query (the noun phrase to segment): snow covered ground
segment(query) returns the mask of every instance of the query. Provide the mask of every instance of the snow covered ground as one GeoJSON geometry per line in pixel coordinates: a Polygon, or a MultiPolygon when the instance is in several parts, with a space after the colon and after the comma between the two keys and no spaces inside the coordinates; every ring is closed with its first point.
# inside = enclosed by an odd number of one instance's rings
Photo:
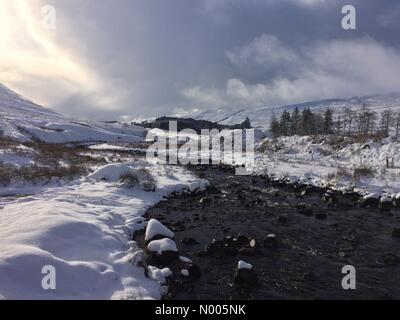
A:
{"type": "Polygon", "coordinates": [[[255,163],[256,173],[267,173],[278,178],[285,178],[295,181],[300,181],[320,186],[330,185],[340,188],[354,188],[362,193],[374,192],[395,194],[400,192],[400,142],[394,142],[389,138],[377,143],[370,141],[363,143],[343,143],[339,146],[330,145],[325,139],[318,141],[310,137],[295,137],[268,138],[258,145],[259,152],[256,153],[255,163]],[[372,175],[353,176],[355,170],[361,168],[366,168],[372,175]],[[390,168],[386,168],[386,160],[388,156],[390,168]]]}
{"type": "MultiPolygon", "coordinates": [[[[30,196],[3,203],[0,212],[0,296],[6,299],[159,299],[161,295],[161,283],[147,278],[142,267],[137,265],[143,255],[134,242],[130,240],[134,231],[144,227],[142,216],[147,208],[155,204],[170,192],[182,190],[197,180],[191,175],[179,167],[151,166],[148,169],[156,180],[157,188],[155,192],[146,192],[137,188],[127,188],[120,185],[115,177],[106,181],[97,180],[97,175],[80,179],[64,185],[37,189],[38,193],[30,196]],[[44,290],[41,285],[44,276],[41,272],[45,265],[54,266],[56,273],[56,290],[44,290]]],[[[105,171],[119,172],[128,165],[108,165],[105,171]]],[[[134,168],[147,164],[129,164],[134,168]]]]}

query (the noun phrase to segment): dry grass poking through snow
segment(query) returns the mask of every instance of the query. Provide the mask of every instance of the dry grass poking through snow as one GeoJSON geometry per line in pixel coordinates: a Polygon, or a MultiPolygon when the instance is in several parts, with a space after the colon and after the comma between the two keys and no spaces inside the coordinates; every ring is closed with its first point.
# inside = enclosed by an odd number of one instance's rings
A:
{"type": "Polygon", "coordinates": [[[366,166],[361,166],[357,168],[354,168],[353,173],[353,179],[357,181],[362,178],[371,178],[375,176],[376,172],[373,168],[366,166]]]}
{"type": "Polygon", "coordinates": [[[91,165],[103,164],[107,161],[102,157],[94,157],[95,151],[91,151],[84,147],[74,146],[68,146],[60,144],[47,144],[34,142],[22,143],[4,137],[0,137],[0,148],[6,153],[31,159],[34,164],[18,164],[10,162],[6,163],[2,163],[0,158],[0,184],[5,186],[13,182],[32,183],[34,184],[39,183],[44,184],[52,181],[55,179],[62,179],[69,180],[87,174],[87,168],[91,165]]]}
{"type": "Polygon", "coordinates": [[[376,175],[376,171],[372,168],[364,165],[353,169],[353,173],[347,169],[343,167],[338,167],[336,171],[336,173],[331,173],[327,175],[327,179],[330,180],[351,180],[355,182],[360,181],[361,178],[372,178],[376,175]]]}
{"type": "Polygon", "coordinates": [[[106,160],[101,157],[93,157],[87,153],[90,152],[92,155],[96,151],[91,151],[84,147],[71,147],[61,144],[37,144],[35,143],[31,145],[28,145],[38,151],[38,153],[35,159],[36,162],[56,167],[61,162],[66,163],[72,166],[79,166],[93,164],[105,164],[106,160]]]}
{"type": "Polygon", "coordinates": [[[156,187],[156,181],[148,170],[144,168],[140,168],[121,175],[120,179],[119,179],[122,184],[123,185],[129,188],[131,188],[139,186],[145,191],[155,191],[156,187]]]}
{"type": "Polygon", "coordinates": [[[87,172],[84,166],[80,166],[56,167],[45,167],[36,165],[26,166],[18,168],[13,166],[0,164],[0,184],[5,186],[12,182],[29,182],[34,184],[39,183],[43,184],[51,181],[54,179],[72,179],[78,176],[86,174],[87,172]]]}

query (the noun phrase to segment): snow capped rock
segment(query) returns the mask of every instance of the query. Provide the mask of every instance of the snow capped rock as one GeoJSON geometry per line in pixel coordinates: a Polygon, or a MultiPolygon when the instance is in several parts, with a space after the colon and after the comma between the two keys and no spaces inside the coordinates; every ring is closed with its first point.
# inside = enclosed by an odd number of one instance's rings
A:
{"type": "Polygon", "coordinates": [[[253,266],[251,264],[241,260],[238,263],[238,269],[249,269],[249,270],[253,269],[253,266]]]}
{"type": "Polygon", "coordinates": [[[209,186],[210,185],[208,181],[204,180],[198,180],[200,181],[196,181],[189,184],[188,188],[191,193],[200,192],[205,191],[209,186]]]}
{"type": "Polygon", "coordinates": [[[380,197],[380,202],[379,206],[382,211],[385,211],[389,212],[391,210],[392,206],[392,204],[393,200],[391,195],[389,194],[385,194],[380,197]]]}
{"type": "Polygon", "coordinates": [[[365,200],[372,199],[378,199],[380,198],[380,194],[376,193],[370,193],[366,195],[362,198],[365,200]]]}
{"type": "Polygon", "coordinates": [[[257,275],[254,271],[253,267],[251,264],[244,261],[239,261],[238,264],[237,270],[236,270],[234,278],[234,282],[237,286],[250,288],[256,285],[258,281],[258,279],[257,275]]]}
{"type": "Polygon", "coordinates": [[[179,257],[180,261],[187,263],[191,263],[192,261],[192,260],[186,257],[182,256],[179,257]]]}
{"type": "Polygon", "coordinates": [[[147,269],[149,278],[160,283],[161,284],[165,284],[168,277],[172,276],[173,273],[172,272],[169,268],[166,268],[160,269],[154,266],[148,266],[148,268],[147,269]]]}
{"type": "Polygon", "coordinates": [[[154,240],[149,243],[147,247],[147,249],[151,252],[157,253],[158,255],[162,255],[163,253],[167,251],[178,252],[178,250],[175,242],[172,240],[168,238],[158,240],[154,240]]]}
{"type": "Polygon", "coordinates": [[[187,269],[183,269],[182,268],[181,273],[184,277],[188,277],[189,275],[189,271],[187,269]]]}
{"type": "Polygon", "coordinates": [[[152,219],[148,222],[145,235],[145,239],[146,241],[150,241],[154,239],[155,237],[159,236],[161,237],[174,238],[174,234],[172,231],[155,219],[152,219]]]}
{"type": "Polygon", "coordinates": [[[380,197],[380,201],[381,203],[388,202],[392,202],[392,198],[391,195],[389,195],[385,194],[387,195],[382,195],[381,199],[380,197]]]}

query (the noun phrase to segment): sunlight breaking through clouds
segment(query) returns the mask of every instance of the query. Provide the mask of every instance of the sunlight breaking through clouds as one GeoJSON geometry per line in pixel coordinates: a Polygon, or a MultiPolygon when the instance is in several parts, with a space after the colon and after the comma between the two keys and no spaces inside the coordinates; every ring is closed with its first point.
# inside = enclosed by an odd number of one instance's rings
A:
{"type": "Polygon", "coordinates": [[[43,27],[42,22],[43,17],[41,9],[45,4],[38,0],[0,0],[0,82],[10,86],[23,94],[44,105],[51,106],[67,96],[76,95],[86,95],[89,99],[96,94],[96,105],[101,108],[111,108],[114,102],[112,97],[103,95],[105,88],[99,76],[92,70],[69,48],[63,48],[62,38],[58,35],[57,30],[50,30],[43,27]]]}

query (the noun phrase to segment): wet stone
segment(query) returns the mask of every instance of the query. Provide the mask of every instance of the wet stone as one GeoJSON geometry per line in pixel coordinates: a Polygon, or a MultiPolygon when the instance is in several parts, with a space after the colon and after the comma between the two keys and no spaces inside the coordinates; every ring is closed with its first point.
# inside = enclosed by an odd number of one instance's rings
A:
{"type": "Polygon", "coordinates": [[[147,263],[151,265],[164,267],[169,265],[178,259],[179,255],[179,253],[174,251],[165,251],[160,254],[159,254],[155,252],[148,252],[148,254],[147,263]]]}
{"type": "Polygon", "coordinates": [[[394,228],[392,231],[392,237],[395,238],[400,238],[400,228],[394,228]]]}
{"type": "Polygon", "coordinates": [[[254,270],[250,269],[237,269],[234,278],[234,283],[238,286],[247,288],[251,288],[258,284],[258,279],[257,275],[254,270]]]}
{"type": "Polygon", "coordinates": [[[256,252],[255,248],[240,248],[238,252],[240,255],[249,256],[253,256],[257,253],[256,252]]]}
{"type": "Polygon", "coordinates": [[[275,234],[269,234],[268,236],[264,237],[263,241],[264,247],[271,248],[276,248],[277,246],[277,239],[275,234]]]}
{"type": "Polygon", "coordinates": [[[190,276],[195,278],[199,278],[201,275],[201,270],[199,266],[195,264],[191,264],[188,269],[189,273],[190,276]]]}
{"type": "Polygon", "coordinates": [[[189,237],[185,237],[187,238],[184,238],[180,241],[184,244],[192,245],[196,245],[200,243],[198,242],[193,238],[189,237]]]}
{"type": "Polygon", "coordinates": [[[304,205],[298,205],[297,208],[297,212],[302,215],[307,216],[312,216],[313,214],[313,209],[310,207],[308,207],[304,205]]]}
{"type": "Polygon", "coordinates": [[[383,262],[385,266],[394,266],[399,264],[400,260],[400,258],[397,256],[391,253],[386,253],[382,258],[383,262]]]}
{"type": "Polygon", "coordinates": [[[327,214],[322,212],[317,213],[315,214],[315,218],[319,220],[323,220],[327,219],[327,214]]]}
{"type": "Polygon", "coordinates": [[[277,218],[278,222],[283,223],[287,223],[288,219],[289,218],[285,215],[279,215],[277,218]]]}
{"type": "Polygon", "coordinates": [[[387,212],[391,211],[392,206],[392,202],[390,201],[383,201],[385,202],[380,202],[379,205],[379,209],[380,207],[381,211],[387,212]]]}

